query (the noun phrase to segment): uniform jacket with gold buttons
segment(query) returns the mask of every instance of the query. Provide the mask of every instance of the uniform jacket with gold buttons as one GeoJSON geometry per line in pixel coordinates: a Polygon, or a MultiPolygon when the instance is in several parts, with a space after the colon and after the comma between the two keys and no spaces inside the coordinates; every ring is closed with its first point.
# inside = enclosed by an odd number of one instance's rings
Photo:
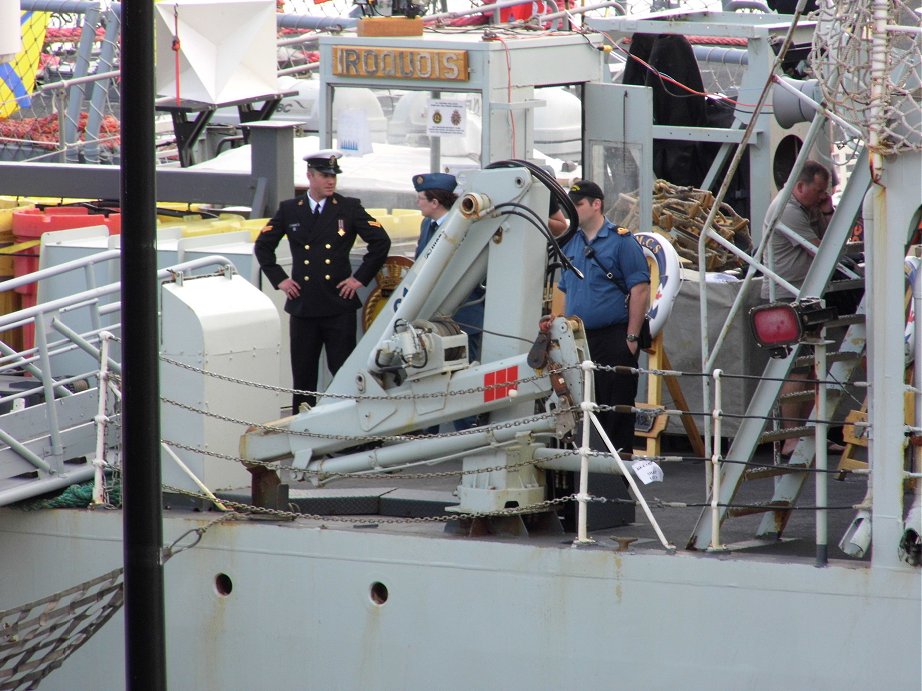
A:
{"type": "Polygon", "coordinates": [[[357,297],[347,300],[340,297],[336,284],[353,275],[349,255],[357,236],[366,242],[368,250],[353,277],[366,286],[384,263],[390,248],[390,240],[385,230],[362,206],[360,200],[335,193],[325,201],[320,217],[315,223],[307,195],[284,201],[256,240],[254,251],[262,270],[275,288],[289,276],[277,262],[275,250],[283,237],[287,236],[292,256],[291,277],[300,285],[300,297],[287,300],[285,310],[292,315],[304,317],[330,316],[356,310],[362,304],[357,297]]]}

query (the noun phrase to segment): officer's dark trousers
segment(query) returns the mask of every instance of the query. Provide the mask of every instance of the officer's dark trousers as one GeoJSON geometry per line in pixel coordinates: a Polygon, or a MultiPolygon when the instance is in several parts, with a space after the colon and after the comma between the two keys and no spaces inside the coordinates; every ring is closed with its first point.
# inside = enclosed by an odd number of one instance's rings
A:
{"type": "MultiPolygon", "coordinates": [[[[336,373],[354,349],[356,344],[356,316],[354,311],[339,315],[310,318],[290,316],[290,345],[293,388],[302,391],[317,391],[319,361],[322,349],[326,347],[326,358],[331,375],[336,373]]],[[[315,396],[303,394],[293,394],[292,403],[292,413],[296,415],[303,401],[312,406],[317,402],[315,396]]]]}
{"type": "MultiPolygon", "coordinates": [[[[638,358],[629,351],[626,339],[626,323],[597,329],[587,329],[586,333],[592,360],[600,365],[637,367],[638,358]]],[[[604,371],[595,371],[595,401],[601,405],[634,405],[638,386],[638,376],[634,374],[626,374],[604,371]]],[[[597,417],[620,455],[627,455],[633,453],[633,444],[635,417],[633,413],[600,412],[597,417]]]]}

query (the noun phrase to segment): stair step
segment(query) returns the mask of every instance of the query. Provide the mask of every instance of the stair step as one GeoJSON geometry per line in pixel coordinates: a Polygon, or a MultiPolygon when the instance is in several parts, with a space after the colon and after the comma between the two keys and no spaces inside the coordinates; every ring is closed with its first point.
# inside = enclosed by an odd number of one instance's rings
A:
{"type": "MultiPolygon", "coordinates": [[[[854,351],[836,351],[832,352],[827,352],[827,364],[831,364],[837,362],[841,362],[858,361],[863,357],[862,353],[854,351]]],[[[811,355],[797,357],[794,361],[793,368],[812,368],[815,362],[814,357],[811,355]]]]}
{"type": "Polygon", "coordinates": [[[827,287],[826,292],[832,292],[848,290],[859,288],[863,288],[865,285],[865,281],[862,277],[855,279],[843,279],[830,282],[827,287]]]}
{"type": "Polygon", "coordinates": [[[804,437],[809,436],[811,437],[815,435],[815,427],[811,426],[799,426],[766,431],[759,437],[759,443],[766,443],[780,441],[792,438],[804,437]]]}
{"type": "Polygon", "coordinates": [[[807,471],[810,467],[802,464],[779,464],[774,466],[756,467],[747,469],[744,476],[745,480],[755,480],[807,471]]]}
{"type": "Polygon", "coordinates": [[[787,403],[806,402],[812,402],[815,398],[815,391],[811,389],[803,391],[790,393],[779,396],[779,402],[787,403]]]}
{"type": "Polygon", "coordinates": [[[843,315],[826,323],[826,328],[832,328],[857,324],[865,324],[865,314],[850,314],[848,315],[843,315]]]}
{"type": "MultiPolygon", "coordinates": [[[[812,388],[803,391],[780,395],[778,399],[780,403],[814,402],[817,393],[812,388]]],[[[827,387],[827,404],[829,408],[836,404],[840,395],[844,390],[840,388],[827,387]]]]}
{"type": "Polygon", "coordinates": [[[728,509],[726,516],[737,517],[765,513],[777,510],[781,510],[790,509],[792,505],[790,501],[774,501],[751,505],[743,507],[737,507],[728,509]]]}

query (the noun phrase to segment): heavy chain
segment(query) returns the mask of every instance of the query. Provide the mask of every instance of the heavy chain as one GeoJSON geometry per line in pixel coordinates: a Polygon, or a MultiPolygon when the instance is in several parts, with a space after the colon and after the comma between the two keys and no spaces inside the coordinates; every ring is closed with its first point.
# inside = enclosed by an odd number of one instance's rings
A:
{"type": "MultiPolygon", "coordinates": [[[[165,564],[172,557],[180,553],[196,546],[207,531],[211,528],[219,524],[234,520],[241,520],[243,517],[239,514],[231,512],[227,512],[203,526],[193,529],[187,531],[182,534],[168,546],[164,546],[161,552],[161,564],[165,564]],[[178,547],[176,546],[188,536],[192,536],[192,542],[178,547]]],[[[201,495],[202,497],[207,499],[207,495],[201,495]]]]}
{"type": "MultiPolygon", "coordinates": [[[[537,513],[568,502],[577,500],[576,495],[569,495],[526,506],[499,510],[492,512],[481,512],[465,513],[437,516],[399,518],[389,517],[373,517],[361,518],[303,513],[255,506],[220,498],[222,504],[249,513],[265,515],[288,520],[312,520],[332,523],[355,524],[374,524],[389,525],[423,523],[444,523],[469,519],[517,516],[537,513]]],[[[212,500],[204,494],[165,485],[163,489],[169,492],[202,500],[210,503],[212,500]]],[[[196,529],[189,532],[196,532],[203,529],[196,529]]],[[[214,523],[203,528],[210,528],[214,523]]]]}
{"type": "MultiPolygon", "coordinates": [[[[386,471],[354,473],[341,472],[311,471],[284,464],[278,461],[262,461],[246,459],[203,449],[171,440],[161,440],[165,445],[228,461],[275,470],[287,470],[309,477],[316,477],[320,479],[379,479],[383,476],[396,479],[428,479],[471,475],[517,469],[567,457],[570,453],[562,453],[540,459],[532,459],[512,464],[506,464],[469,470],[441,471],[425,473],[391,473],[386,471]]],[[[588,455],[609,455],[601,452],[592,452],[588,455]]]]}
{"type": "Polygon", "coordinates": [[[292,430],[288,428],[262,424],[235,418],[197,408],[191,405],[165,398],[160,398],[163,402],[191,412],[234,424],[269,432],[280,432],[291,435],[322,439],[349,441],[376,442],[396,441],[401,442],[422,439],[449,438],[513,428],[556,416],[556,412],[541,413],[507,422],[497,423],[449,433],[414,435],[340,435],[315,432],[292,430]]]}
{"type": "MultiPolygon", "coordinates": [[[[513,382],[508,382],[467,388],[455,391],[449,391],[409,394],[381,395],[338,394],[316,391],[294,389],[261,383],[229,376],[206,370],[161,355],[160,360],[174,366],[224,381],[254,388],[288,394],[296,394],[336,400],[348,400],[389,401],[435,399],[444,398],[448,396],[473,394],[502,388],[506,389],[513,385],[518,386],[523,384],[545,379],[547,375],[534,375],[517,379],[513,382]]],[[[578,368],[579,365],[560,366],[560,370],[578,368]]]]}

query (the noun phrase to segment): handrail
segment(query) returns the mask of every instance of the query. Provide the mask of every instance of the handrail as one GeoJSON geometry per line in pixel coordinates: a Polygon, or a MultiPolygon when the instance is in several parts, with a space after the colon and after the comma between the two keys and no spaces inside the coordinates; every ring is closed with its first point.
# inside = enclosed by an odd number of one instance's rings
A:
{"type": "MultiPolygon", "coordinates": [[[[806,0],[799,0],[790,24],[769,72],[769,77],[764,85],[753,109],[741,140],[729,164],[725,178],[714,198],[712,206],[699,233],[698,246],[698,263],[702,270],[699,282],[700,305],[701,351],[702,371],[711,370],[713,360],[708,335],[708,288],[706,280],[706,243],[708,239],[716,239],[720,236],[713,230],[714,220],[727,193],[733,176],[737,169],[760,120],[763,107],[770,94],[772,82],[771,76],[778,69],[792,44],[797,26],[806,5],[806,0]]],[[[710,395],[710,383],[706,378],[702,383],[702,396],[704,407],[708,407],[710,395]]],[[[709,455],[710,435],[710,420],[705,417],[705,455],[709,455]]]]}
{"type": "MultiPolygon", "coordinates": [[[[743,304],[756,271],[760,270],[765,274],[790,291],[790,285],[770,270],[766,271],[764,265],[772,262],[756,262],[747,260],[748,270],[715,342],[710,355],[704,362],[702,366],[703,371],[709,371],[715,367],[717,357],[730,330],[730,327],[743,304]]],[[[796,178],[808,157],[808,153],[822,128],[822,118],[815,118],[807,132],[801,152],[793,165],[792,170],[784,186],[778,193],[779,200],[765,221],[764,227],[770,229],[775,227],[783,209],[792,193],[796,178]]],[[[771,231],[762,234],[759,245],[752,256],[754,258],[762,257],[769,245],[771,231]]],[[[770,288],[770,295],[774,296],[774,284],[770,288]]],[[[720,237],[715,233],[707,237],[720,237]]],[[[796,295],[798,291],[791,291],[796,295]]]]}
{"type": "MultiPolygon", "coordinates": [[[[0,331],[5,330],[15,321],[32,318],[44,313],[68,307],[81,301],[91,300],[118,293],[121,288],[121,282],[115,282],[67,297],[54,300],[0,316],[0,331]]],[[[157,271],[157,280],[169,279],[178,272],[203,268],[207,266],[212,266],[233,269],[233,264],[227,259],[219,255],[211,255],[174,265],[157,271]]],[[[0,283],[0,292],[19,285],[27,285],[40,279],[61,273],[58,269],[63,267],[74,268],[108,252],[104,252],[84,259],[77,260],[21,277],[8,280],[0,283]],[[33,280],[22,280],[28,278],[33,280]]],[[[121,254],[116,249],[116,257],[121,254]]]]}
{"type": "Polygon", "coordinates": [[[99,252],[84,258],[76,259],[10,279],[0,282],[0,293],[35,283],[41,280],[66,273],[77,268],[81,268],[108,260],[121,258],[121,250],[112,249],[99,252]]]}
{"type": "MultiPolygon", "coordinates": [[[[62,379],[53,378],[53,359],[77,347],[98,361],[101,351],[91,341],[98,341],[105,332],[96,321],[95,327],[80,334],[57,319],[61,312],[76,306],[98,309],[99,300],[104,296],[118,294],[122,288],[119,281],[32,306],[0,317],[0,332],[14,325],[35,324],[35,346],[26,353],[18,353],[0,340],[0,362],[0,372],[25,371],[32,375],[35,386],[0,398],[0,403],[23,399],[41,392],[45,404],[41,409],[44,415],[50,453],[41,458],[28,445],[4,431],[0,431],[0,443],[10,448],[18,457],[50,478],[38,478],[31,487],[44,486],[51,480],[55,488],[86,479],[87,469],[66,467],[66,438],[58,417],[65,410],[54,400],[76,395],[66,386],[79,381],[91,381],[99,376],[99,367],[62,379]],[[52,328],[63,335],[63,339],[48,343],[48,331],[52,328]]],[[[81,272],[94,265],[121,257],[119,250],[109,250],[0,283],[0,290],[7,290],[71,272],[81,272]]],[[[211,267],[224,272],[233,271],[233,264],[223,257],[216,254],[176,264],[157,272],[157,281],[167,281],[183,273],[211,267]]],[[[118,371],[119,367],[106,356],[103,368],[118,371]]],[[[119,309],[121,303],[116,300],[106,311],[119,309]]],[[[23,488],[15,496],[30,496],[29,491],[23,488]]],[[[10,497],[8,487],[4,492],[4,501],[10,497]]]]}

